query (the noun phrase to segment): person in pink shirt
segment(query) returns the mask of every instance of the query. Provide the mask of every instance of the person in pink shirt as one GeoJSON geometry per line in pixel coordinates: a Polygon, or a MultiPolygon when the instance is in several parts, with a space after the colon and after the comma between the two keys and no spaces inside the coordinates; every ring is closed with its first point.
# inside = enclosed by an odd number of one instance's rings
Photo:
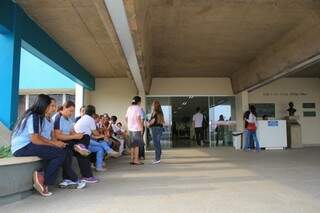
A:
{"type": "Polygon", "coordinates": [[[131,160],[130,164],[135,165],[141,165],[144,163],[140,162],[139,155],[139,147],[141,143],[143,143],[142,133],[143,131],[142,111],[141,108],[141,97],[137,96],[135,96],[132,100],[132,105],[128,107],[125,119],[127,123],[129,134],[129,143],[131,151],[131,160]]]}

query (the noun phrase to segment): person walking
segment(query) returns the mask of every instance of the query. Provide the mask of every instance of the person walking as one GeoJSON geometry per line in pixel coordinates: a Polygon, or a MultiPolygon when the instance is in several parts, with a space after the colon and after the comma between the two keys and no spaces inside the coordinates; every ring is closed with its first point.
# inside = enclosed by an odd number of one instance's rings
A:
{"type": "Polygon", "coordinates": [[[150,121],[147,122],[147,127],[151,129],[152,139],[154,145],[155,151],[155,160],[151,163],[155,164],[159,164],[160,163],[162,151],[160,142],[162,134],[164,130],[163,128],[164,122],[164,118],[160,103],[158,102],[160,101],[154,100],[152,104],[152,110],[151,117],[150,121]]]}
{"type": "Polygon", "coordinates": [[[197,107],[196,110],[196,114],[193,115],[193,126],[195,130],[195,134],[197,143],[200,147],[201,146],[203,141],[204,136],[203,123],[204,117],[202,113],[201,112],[200,107],[197,107]]]}

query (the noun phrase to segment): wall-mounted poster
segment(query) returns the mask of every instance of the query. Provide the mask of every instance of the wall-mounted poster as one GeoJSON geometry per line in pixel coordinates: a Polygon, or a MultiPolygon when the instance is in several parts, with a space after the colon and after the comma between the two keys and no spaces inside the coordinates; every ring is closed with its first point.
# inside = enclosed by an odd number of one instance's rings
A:
{"type": "Polygon", "coordinates": [[[254,105],[256,109],[257,115],[257,117],[261,117],[265,115],[268,117],[275,117],[275,104],[271,103],[253,103],[249,105],[254,105]]]}

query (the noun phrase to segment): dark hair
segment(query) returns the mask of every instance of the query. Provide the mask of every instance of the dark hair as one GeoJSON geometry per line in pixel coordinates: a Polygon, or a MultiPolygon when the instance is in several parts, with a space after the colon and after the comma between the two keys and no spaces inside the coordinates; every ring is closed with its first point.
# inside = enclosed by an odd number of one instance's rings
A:
{"type": "Polygon", "coordinates": [[[59,112],[63,110],[63,105],[57,107],[57,112],[59,112]]]}
{"type": "Polygon", "coordinates": [[[96,119],[101,117],[97,114],[95,113],[91,116],[95,119],[96,119]]]}
{"type": "Polygon", "coordinates": [[[70,101],[65,102],[63,105],[64,109],[65,108],[75,107],[75,103],[74,102],[69,100],[70,101]]]}
{"type": "Polygon", "coordinates": [[[27,119],[30,115],[35,114],[37,114],[40,118],[41,126],[42,124],[43,118],[45,117],[45,113],[52,100],[56,100],[44,94],[39,94],[36,100],[32,106],[27,110],[17,122],[13,131],[13,134],[19,133],[21,131],[25,128],[27,119]]]}
{"type": "Polygon", "coordinates": [[[250,105],[249,110],[250,112],[256,116],[256,109],[254,105],[250,105]]]}
{"type": "Polygon", "coordinates": [[[84,105],[80,107],[80,112],[87,107],[84,105]]]}
{"type": "Polygon", "coordinates": [[[113,115],[112,117],[111,115],[111,120],[114,122],[118,121],[117,120],[117,116],[113,115]]]}
{"type": "Polygon", "coordinates": [[[85,114],[90,115],[88,116],[93,116],[93,113],[94,115],[96,111],[95,106],[91,105],[88,105],[85,109],[85,114]]]}
{"type": "Polygon", "coordinates": [[[118,122],[117,125],[121,125],[122,127],[122,123],[120,122],[118,122]]]}
{"type": "Polygon", "coordinates": [[[131,100],[132,105],[138,105],[141,101],[141,97],[139,96],[135,96],[134,98],[133,96],[132,102],[131,100]]]}
{"type": "Polygon", "coordinates": [[[196,110],[196,112],[200,112],[200,107],[197,107],[196,110]]]}

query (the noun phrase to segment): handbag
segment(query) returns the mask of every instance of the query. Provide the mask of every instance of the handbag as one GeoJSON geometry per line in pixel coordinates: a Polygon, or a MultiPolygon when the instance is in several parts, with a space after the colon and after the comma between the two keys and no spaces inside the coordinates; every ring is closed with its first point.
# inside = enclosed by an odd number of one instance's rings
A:
{"type": "Polygon", "coordinates": [[[255,123],[248,123],[247,128],[247,130],[252,132],[256,131],[257,128],[255,123]]]}

